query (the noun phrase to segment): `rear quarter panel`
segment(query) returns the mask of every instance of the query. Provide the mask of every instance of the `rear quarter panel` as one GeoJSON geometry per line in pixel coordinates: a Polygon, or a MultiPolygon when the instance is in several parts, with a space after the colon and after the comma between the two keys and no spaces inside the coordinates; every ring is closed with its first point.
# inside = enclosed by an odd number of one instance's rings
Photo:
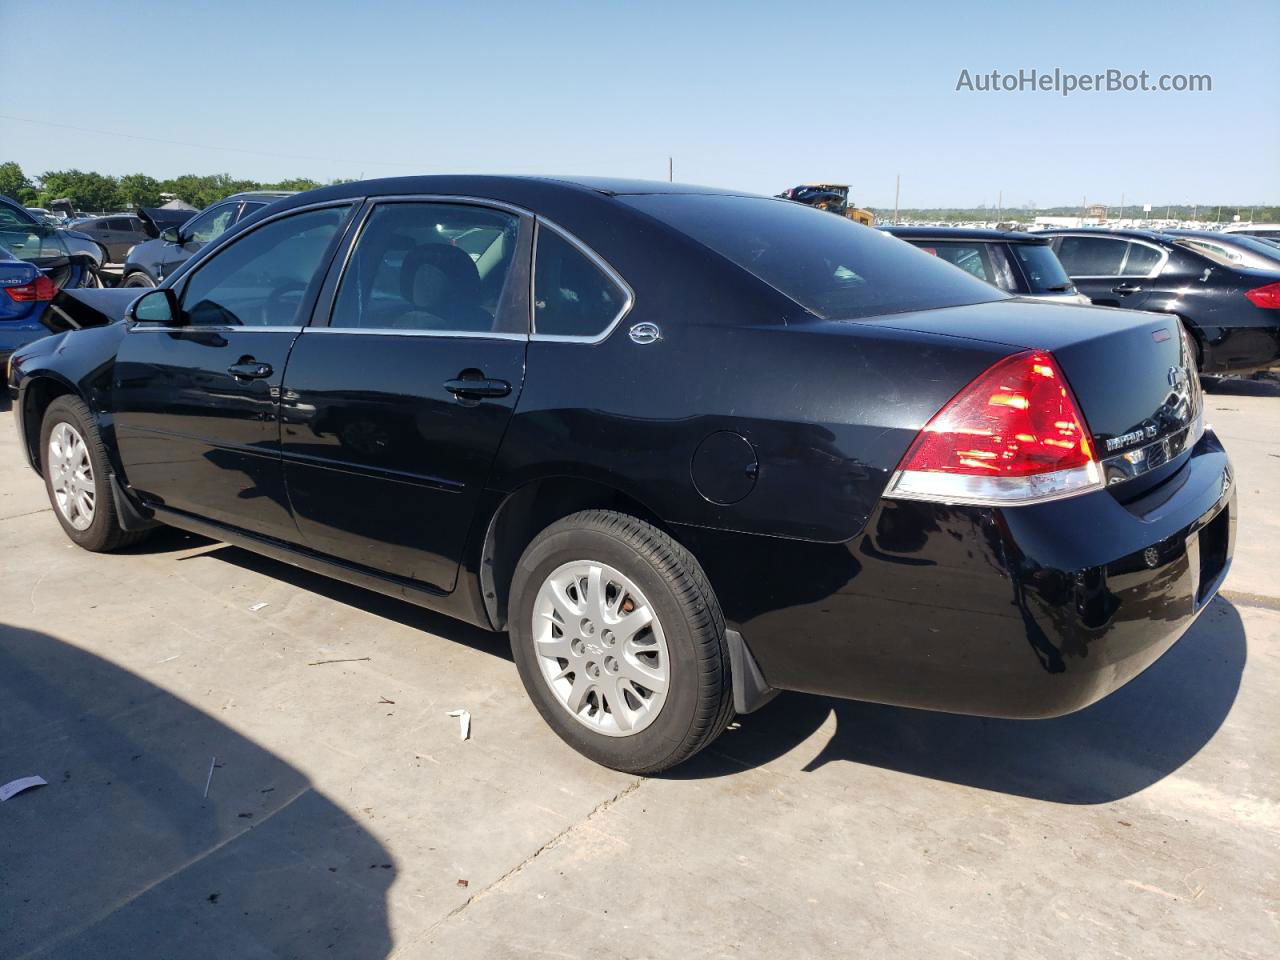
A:
{"type": "MultiPolygon", "coordinates": [[[[494,469],[494,485],[507,491],[544,476],[574,476],[594,480],[621,490],[667,522],[826,542],[846,541],[862,529],[905,450],[923,424],[968,381],[1009,350],[1001,345],[893,330],[875,330],[856,323],[785,322],[761,318],[738,325],[644,308],[640,293],[636,307],[609,339],[598,345],[534,340],[530,345],[526,386],[494,469]],[[740,435],[754,447],[758,475],[746,496],[732,504],[712,503],[694,483],[691,464],[700,443],[721,430],[740,435]],[[654,344],[636,344],[626,335],[630,325],[646,321],[659,324],[663,338],[654,344]]],[[[741,473],[746,465],[732,462],[722,469],[741,473]]]]}

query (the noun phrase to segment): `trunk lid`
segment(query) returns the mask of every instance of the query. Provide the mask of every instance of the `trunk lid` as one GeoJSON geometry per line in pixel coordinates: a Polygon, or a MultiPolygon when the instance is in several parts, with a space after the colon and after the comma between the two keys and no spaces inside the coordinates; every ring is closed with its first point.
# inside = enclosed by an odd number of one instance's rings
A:
{"type": "Polygon", "coordinates": [[[1188,355],[1179,320],[1174,316],[1108,308],[1033,303],[1013,300],[859,320],[854,322],[975,339],[1007,345],[1011,350],[1047,348],[1055,356],[1082,410],[1109,485],[1150,474],[1173,461],[1198,439],[1203,427],[1202,400],[1193,356],[1188,355]]]}

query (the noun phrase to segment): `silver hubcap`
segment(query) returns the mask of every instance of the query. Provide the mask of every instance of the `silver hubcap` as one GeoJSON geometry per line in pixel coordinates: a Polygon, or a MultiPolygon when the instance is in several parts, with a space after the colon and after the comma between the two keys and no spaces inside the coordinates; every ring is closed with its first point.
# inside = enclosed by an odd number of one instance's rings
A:
{"type": "Polygon", "coordinates": [[[86,444],[78,431],[67,422],[59,422],[50,435],[47,460],[51,486],[58,509],[70,525],[77,530],[86,530],[93,523],[96,498],[92,466],[86,444]]]}
{"type": "Polygon", "coordinates": [[[540,672],[558,700],[575,719],[597,733],[613,736],[630,736],[649,726],[661,711],[669,686],[669,655],[662,628],[647,599],[631,580],[609,565],[588,561],[573,561],[554,570],[540,588],[533,610],[533,635],[540,672]]]}

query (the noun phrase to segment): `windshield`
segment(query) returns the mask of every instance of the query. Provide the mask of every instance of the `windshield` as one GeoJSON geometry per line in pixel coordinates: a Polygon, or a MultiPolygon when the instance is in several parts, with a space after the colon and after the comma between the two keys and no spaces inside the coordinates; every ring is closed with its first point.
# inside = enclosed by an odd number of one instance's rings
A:
{"type": "Polygon", "coordinates": [[[69,252],[60,232],[57,228],[37,222],[34,217],[24,210],[0,202],[0,247],[6,248],[15,258],[34,263],[43,268],[64,264],[69,256],[69,252]]]}
{"type": "Polygon", "coordinates": [[[1030,290],[1032,294],[1071,292],[1074,288],[1061,263],[1049,244],[1015,242],[1010,246],[1024,273],[1030,290]]]}
{"type": "Polygon", "coordinates": [[[786,200],[718,195],[653,194],[618,197],[621,201],[681,231],[766,282],[814,314],[825,319],[848,319],[1005,299],[1006,295],[976,278],[889,235],[838,216],[786,200]]]}

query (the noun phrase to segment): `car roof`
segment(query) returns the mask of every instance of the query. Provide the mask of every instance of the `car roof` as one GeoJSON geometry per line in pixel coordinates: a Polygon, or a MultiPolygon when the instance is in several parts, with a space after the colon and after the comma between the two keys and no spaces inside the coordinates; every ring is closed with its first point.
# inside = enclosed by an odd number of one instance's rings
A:
{"type": "Polygon", "coordinates": [[[1169,242],[1170,238],[1167,234],[1158,231],[1135,228],[1127,228],[1115,229],[1095,227],[1082,227],[1078,228],[1060,227],[1053,227],[1038,232],[1042,235],[1087,235],[1107,237],[1116,237],[1124,239],[1141,239],[1153,242],[1169,242]]]}
{"type": "Polygon", "coordinates": [[[1228,244],[1238,243],[1243,239],[1258,239],[1247,234],[1237,233],[1225,233],[1221,231],[1199,230],[1172,228],[1164,232],[1168,235],[1176,237],[1188,237],[1220,240],[1228,244]]]}
{"type": "Polygon", "coordinates": [[[1047,238],[1039,234],[1020,231],[1005,231],[989,228],[947,227],[900,226],[888,225],[879,228],[884,231],[905,239],[970,240],[1040,244],[1048,243],[1047,238]]]}

